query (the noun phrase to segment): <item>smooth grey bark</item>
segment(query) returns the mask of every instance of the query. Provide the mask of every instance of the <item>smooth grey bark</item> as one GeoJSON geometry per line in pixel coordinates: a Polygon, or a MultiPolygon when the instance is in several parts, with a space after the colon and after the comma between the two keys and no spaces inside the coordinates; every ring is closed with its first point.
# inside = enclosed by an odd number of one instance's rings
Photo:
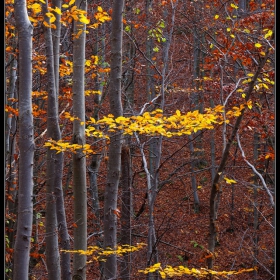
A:
{"type": "MultiPolygon", "coordinates": [[[[124,43],[124,52],[123,56],[124,56],[123,60],[126,61],[124,72],[123,76],[124,76],[123,82],[124,94],[124,114],[133,114],[134,96],[134,73],[135,61],[136,49],[134,43],[130,40],[129,40],[124,43]]],[[[127,11],[126,12],[128,17],[133,21],[133,7],[134,1],[130,1],[130,5],[126,7],[127,11]]],[[[130,27],[130,33],[133,34],[133,24],[131,24],[130,27]]]]}
{"type": "MultiPolygon", "coordinates": [[[[190,107],[191,105],[192,110],[198,110],[201,114],[203,111],[203,101],[202,103],[203,98],[202,94],[199,89],[201,86],[201,65],[202,59],[201,42],[202,36],[195,27],[193,31],[194,36],[193,38],[194,42],[193,67],[194,86],[196,90],[191,96],[191,102],[190,107]]],[[[192,173],[196,168],[200,168],[203,166],[204,162],[202,158],[203,154],[202,150],[204,149],[202,145],[203,141],[202,136],[204,134],[199,134],[200,137],[196,137],[196,141],[190,141],[190,151],[192,160],[191,163],[191,167],[192,173]]],[[[194,211],[199,212],[200,203],[198,194],[197,189],[197,183],[196,178],[194,172],[191,176],[191,184],[193,193],[194,203],[194,211]]],[[[189,139],[192,140],[193,138],[192,134],[189,139]]],[[[195,3],[196,7],[200,3],[195,3]]],[[[194,136],[199,135],[196,133],[194,136]]],[[[199,9],[199,7],[196,8],[199,9]]]]}
{"type": "MultiPolygon", "coordinates": [[[[220,190],[219,181],[226,165],[232,143],[236,135],[242,120],[246,109],[243,109],[240,114],[237,118],[232,130],[231,134],[228,139],[225,147],[223,151],[222,156],[213,181],[212,183],[210,197],[209,233],[208,250],[214,254],[215,246],[216,248],[217,234],[217,229],[216,225],[217,217],[217,212],[218,208],[217,206],[220,190]]],[[[265,53],[265,55],[260,61],[257,69],[253,77],[252,76],[252,81],[248,84],[248,88],[246,93],[245,102],[248,101],[254,88],[255,83],[262,70],[262,69],[266,62],[269,54],[268,47],[265,53]]],[[[211,269],[213,268],[213,258],[208,258],[207,263],[208,268],[211,269]]]]}
{"type": "MultiPolygon", "coordinates": [[[[17,141],[16,137],[17,127],[17,120],[16,116],[10,116],[8,111],[5,116],[6,121],[5,124],[5,152],[6,188],[6,192],[5,207],[6,213],[8,213],[10,217],[15,217],[17,212],[17,183],[18,179],[17,177],[18,161],[17,159],[18,155],[16,149],[17,141]]],[[[11,57],[12,61],[10,67],[10,75],[9,82],[7,90],[6,98],[17,98],[16,88],[17,74],[17,60],[15,56],[11,57]]],[[[16,222],[12,219],[6,219],[6,223],[10,223],[7,225],[11,230],[6,233],[8,240],[9,244],[5,245],[12,248],[14,243],[15,232],[16,226],[16,222]]],[[[6,99],[6,104],[16,109],[16,105],[14,105],[6,99]]],[[[11,279],[12,275],[12,270],[5,274],[11,279]]],[[[8,268],[6,264],[6,268],[8,268]]]]}
{"type": "Polygon", "coordinates": [[[14,255],[13,280],[28,280],[29,272],[30,249],[30,245],[32,233],[33,209],[33,161],[35,145],[34,144],[33,118],[32,111],[32,43],[33,27],[28,18],[27,8],[25,0],[15,0],[14,6],[15,10],[15,15],[16,27],[18,31],[18,46],[19,54],[18,58],[19,64],[19,135],[19,170],[18,201],[18,211],[16,236],[14,248],[14,255]]]}
{"type": "MultiPolygon", "coordinates": [[[[56,93],[58,97],[59,94],[59,76],[60,78],[59,71],[59,66],[60,50],[61,30],[61,24],[60,19],[61,21],[61,15],[58,13],[55,14],[56,20],[55,18],[54,25],[57,27],[54,29],[52,29],[52,33],[53,51],[54,71],[55,79],[56,93]]],[[[52,1],[52,5],[54,8],[56,7],[60,9],[61,11],[61,4],[62,0],[54,0],[52,1]]]]}
{"type": "MultiPolygon", "coordinates": [[[[74,23],[74,34],[78,34],[80,30],[84,31],[77,37],[74,36],[73,43],[73,115],[79,119],[73,122],[73,144],[85,145],[85,125],[80,123],[85,121],[85,97],[84,90],[85,84],[84,80],[85,56],[85,44],[86,32],[85,34],[86,26],[82,22],[76,21],[74,23]]],[[[77,227],[74,228],[74,250],[87,250],[87,198],[86,175],[86,160],[85,156],[81,150],[77,150],[73,155],[73,180],[74,202],[74,221],[77,227]]],[[[86,255],[75,253],[73,260],[73,279],[86,279],[86,255]]],[[[87,11],[87,2],[82,0],[78,0],[74,3],[82,10],[87,11]]]]}
{"type": "MultiPolygon", "coordinates": [[[[16,189],[16,175],[17,157],[15,148],[16,144],[16,116],[10,116],[9,111],[5,115],[5,168],[7,175],[6,180],[8,185],[7,188],[7,195],[11,195],[11,199],[6,200],[5,207],[7,207],[11,213],[14,213],[15,203],[11,201],[15,201],[17,192],[16,189]]],[[[10,68],[10,73],[9,84],[7,90],[6,99],[10,99],[17,98],[16,93],[16,88],[17,74],[16,76],[17,68],[17,58],[11,57],[12,60],[10,68]]],[[[6,100],[6,104],[16,109],[10,102],[6,100]]],[[[10,242],[13,243],[11,239],[10,242]]]]}
{"type": "MultiPolygon", "coordinates": [[[[131,245],[131,212],[132,196],[131,187],[132,189],[131,182],[131,162],[130,149],[128,145],[122,147],[121,158],[121,184],[120,182],[121,188],[121,216],[120,221],[121,225],[120,244],[123,245],[131,245]]],[[[120,270],[120,280],[130,280],[131,263],[130,258],[131,253],[126,253],[123,257],[121,261],[120,270]]]]}
{"type": "MultiPolygon", "coordinates": [[[[62,152],[61,154],[56,156],[56,167],[57,177],[55,181],[54,192],[56,200],[56,207],[57,223],[58,233],[60,238],[59,243],[59,247],[63,250],[70,250],[70,240],[68,231],[67,226],[64,203],[64,196],[62,184],[62,180],[64,165],[64,156],[62,152]]],[[[56,28],[51,30],[52,36],[53,59],[54,74],[56,95],[55,96],[56,102],[58,105],[59,87],[60,86],[59,79],[60,78],[59,71],[60,43],[61,35],[61,24],[60,20],[62,15],[56,14],[56,19],[54,23],[56,28]]],[[[70,280],[71,278],[70,257],[69,253],[62,252],[60,260],[61,262],[61,278],[64,280],[70,280]]],[[[58,139],[56,140],[61,140],[61,133],[59,125],[59,121],[58,110],[55,113],[57,117],[57,128],[58,134],[56,135],[58,139]]],[[[61,9],[61,0],[54,0],[52,5],[61,9]]]]}
{"type": "MultiPolygon", "coordinates": [[[[56,209],[56,200],[55,189],[57,188],[57,184],[61,186],[63,157],[62,153],[58,153],[54,150],[48,149],[47,154],[46,191],[46,246],[46,261],[48,273],[48,279],[60,279],[61,277],[60,258],[58,240],[58,233],[56,209]]],[[[44,27],[44,32],[46,55],[48,93],[47,106],[47,137],[56,141],[61,139],[58,116],[58,104],[57,93],[54,69],[54,57],[51,27],[44,27]]],[[[42,6],[45,17],[44,20],[50,25],[49,18],[45,15],[48,11],[48,1],[46,0],[42,6]]]]}
{"type": "MultiPolygon", "coordinates": [[[[259,227],[259,205],[260,207],[258,200],[258,191],[256,187],[254,187],[254,195],[253,197],[254,199],[252,203],[253,209],[253,216],[254,234],[253,239],[254,245],[253,249],[254,255],[254,260],[253,265],[256,266],[257,264],[258,255],[259,251],[258,245],[259,241],[258,231],[259,227]]],[[[254,133],[254,144],[253,142],[254,147],[253,152],[254,158],[254,162],[257,163],[257,160],[259,156],[260,142],[260,138],[258,133],[254,133]]],[[[254,185],[256,186],[258,183],[258,177],[256,174],[254,177],[254,185]]],[[[257,271],[255,271],[254,274],[254,279],[257,279],[257,271]]]]}
{"type": "MultiPolygon", "coordinates": [[[[91,157],[91,162],[89,166],[88,170],[90,185],[89,187],[91,194],[92,210],[94,214],[94,222],[93,220],[94,227],[93,229],[94,233],[102,232],[101,231],[100,208],[98,190],[98,181],[97,183],[98,173],[102,157],[100,154],[93,154],[91,157]]],[[[92,116],[97,122],[99,119],[99,113],[101,106],[103,93],[104,73],[97,73],[95,80],[96,89],[102,93],[100,94],[96,94],[94,97],[94,111],[92,116]]],[[[96,30],[96,40],[95,44],[94,55],[97,55],[101,64],[101,67],[105,67],[104,63],[105,59],[105,29],[104,24],[100,26],[101,38],[99,38],[98,30],[96,30]]]]}
{"type": "MultiPolygon", "coordinates": [[[[143,163],[147,178],[147,196],[149,211],[148,237],[147,240],[148,245],[147,258],[147,267],[153,262],[153,258],[155,263],[157,262],[157,255],[156,248],[153,247],[156,243],[156,238],[154,221],[153,217],[155,197],[156,196],[157,180],[159,178],[155,178],[156,174],[157,163],[157,157],[159,151],[158,138],[155,138],[150,141],[149,148],[149,152],[148,167],[146,160],[143,150],[141,149],[143,163]],[[154,178],[154,180],[151,179],[154,178]]],[[[155,82],[153,76],[154,72],[153,65],[149,64],[147,68],[147,86],[148,100],[150,101],[154,99],[156,94],[155,89],[155,82]]],[[[153,4],[153,0],[147,0],[145,8],[147,16],[147,20],[148,32],[152,28],[151,19],[151,12],[153,4]]],[[[154,43],[152,38],[148,38],[146,45],[146,58],[150,61],[152,61],[154,43]]],[[[154,273],[150,273],[147,275],[147,279],[153,277],[154,273]]],[[[154,106],[151,110],[155,109],[154,106]]]]}
{"type": "MultiPolygon", "coordinates": [[[[7,162],[10,162],[9,165],[11,164],[11,160],[9,159],[13,153],[13,147],[15,143],[15,140],[13,136],[15,132],[15,116],[11,117],[9,112],[8,111],[5,115],[5,158],[6,156],[5,165],[5,170],[7,167],[7,162]]],[[[15,93],[17,77],[16,73],[17,69],[17,61],[16,57],[11,56],[10,74],[8,87],[7,90],[5,104],[13,107],[12,104],[6,99],[10,99],[15,98],[15,93]]]]}
{"type": "MultiPolygon", "coordinates": [[[[160,134],[160,136],[156,137],[152,148],[154,169],[150,170],[149,174],[147,172],[147,178],[149,175],[151,180],[150,187],[148,183],[148,188],[147,195],[148,193],[149,216],[148,242],[147,267],[153,263],[158,263],[158,252],[156,244],[157,242],[155,226],[154,217],[154,206],[159,185],[159,171],[161,159],[162,151],[162,144],[163,138],[160,134]],[[154,171],[153,173],[150,171],[154,171]]],[[[170,28],[169,32],[164,32],[165,37],[166,41],[162,43],[163,45],[163,52],[162,56],[163,64],[161,71],[160,98],[160,107],[164,112],[165,104],[165,98],[167,83],[168,75],[169,53],[172,40],[172,36],[174,27],[175,17],[175,10],[176,4],[171,3],[172,6],[170,28]]],[[[148,273],[147,279],[158,279],[159,277],[158,273],[148,273]]],[[[168,15],[166,10],[164,10],[165,17],[167,20],[168,15]]]]}
{"type": "MultiPolygon", "coordinates": [[[[121,167],[121,158],[122,136],[118,131],[116,134],[110,136],[107,183],[105,188],[104,215],[104,248],[109,247],[115,250],[117,243],[117,217],[115,211],[117,211],[117,203],[118,189],[121,167]]],[[[123,17],[124,0],[114,0],[113,5],[111,33],[111,66],[109,90],[110,112],[115,118],[122,116],[123,112],[121,98],[122,63],[122,43],[123,25],[122,21],[123,17]]],[[[107,258],[107,260],[104,265],[104,279],[117,279],[117,262],[116,255],[114,254],[107,258]]]]}
{"type": "MultiPolygon", "coordinates": [[[[121,213],[120,224],[121,222],[120,243],[122,245],[132,245],[131,234],[131,226],[132,204],[132,187],[131,183],[132,179],[131,170],[132,166],[131,149],[131,137],[126,135],[122,149],[121,160],[121,213]]],[[[124,43],[123,60],[125,60],[123,85],[124,91],[124,104],[123,113],[128,116],[133,115],[134,95],[134,73],[136,49],[134,44],[130,39],[124,43]]],[[[129,280],[131,271],[131,253],[127,253],[122,257],[120,267],[120,280],[129,280]]],[[[126,17],[133,21],[134,17],[133,8],[136,1],[131,1],[126,7],[126,17]]],[[[133,34],[133,23],[130,26],[130,33],[133,34]]]]}

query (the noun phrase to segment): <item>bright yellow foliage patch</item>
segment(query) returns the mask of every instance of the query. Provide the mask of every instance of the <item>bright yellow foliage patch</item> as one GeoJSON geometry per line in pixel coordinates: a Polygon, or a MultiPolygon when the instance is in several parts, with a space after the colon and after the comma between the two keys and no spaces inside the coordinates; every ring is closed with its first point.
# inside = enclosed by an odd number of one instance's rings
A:
{"type": "Polygon", "coordinates": [[[141,270],[137,271],[146,274],[151,273],[157,271],[159,271],[160,275],[162,279],[166,279],[166,277],[176,277],[180,276],[189,275],[194,276],[198,278],[204,278],[207,276],[211,275],[215,275],[215,279],[219,279],[218,275],[219,276],[222,276],[227,278],[227,275],[240,274],[246,272],[251,272],[255,270],[256,270],[256,268],[244,269],[237,271],[222,271],[220,272],[208,269],[203,268],[199,269],[193,268],[189,268],[182,266],[173,267],[168,265],[164,268],[161,267],[161,263],[157,263],[153,265],[143,270],[141,270]]]}
{"type": "MultiPolygon", "coordinates": [[[[128,117],[121,116],[116,118],[111,114],[108,115],[97,121],[92,117],[86,123],[82,122],[81,125],[86,125],[85,133],[87,137],[92,137],[109,139],[109,133],[121,130],[124,135],[132,135],[135,133],[143,134],[151,136],[156,135],[161,135],[170,138],[170,137],[188,135],[204,129],[213,129],[215,124],[219,124],[223,123],[223,118],[221,114],[223,111],[223,106],[219,105],[214,108],[210,108],[206,109],[204,114],[199,113],[197,110],[183,114],[178,110],[176,110],[175,114],[168,116],[164,116],[162,110],[158,109],[152,112],[146,112],[141,115],[128,117]]],[[[86,156],[92,152],[89,145],[76,145],[60,141],[57,142],[51,139],[44,145],[59,152],[70,151],[74,152],[75,150],[82,149],[86,156]]],[[[77,120],[79,118],[72,116],[67,111],[63,116],[71,121],[77,120]]]]}

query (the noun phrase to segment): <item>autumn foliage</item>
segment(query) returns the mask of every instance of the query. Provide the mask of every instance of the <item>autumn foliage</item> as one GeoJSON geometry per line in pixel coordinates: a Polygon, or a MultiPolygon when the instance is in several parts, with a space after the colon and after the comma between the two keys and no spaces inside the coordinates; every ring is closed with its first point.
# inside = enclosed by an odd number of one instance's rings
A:
{"type": "MultiPolygon", "coordinates": [[[[275,59],[274,26],[274,0],[198,1],[127,1],[123,15],[122,94],[123,116],[115,117],[110,111],[108,92],[110,81],[110,38],[112,15],[111,1],[88,1],[87,12],[75,6],[75,0],[63,0],[60,9],[50,0],[47,16],[49,24],[44,19],[41,0],[27,0],[28,17],[33,26],[32,81],[32,111],[34,122],[35,155],[34,160],[33,220],[29,271],[32,279],[47,279],[45,232],[46,198],[46,156],[48,149],[64,154],[62,180],[65,211],[71,246],[73,245],[73,231],[77,224],[73,217],[73,200],[72,155],[79,153],[86,158],[87,174],[88,251],[60,250],[61,254],[83,254],[87,256],[87,279],[101,279],[102,265],[110,254],[116,254],[118,263],[129,262],[130,279],[145,279],[150,276],[154,279],[275,279],[275,201],[275,102],[274,97],[275,59]],[[112,210],[117,220],[118,248],[103,248],[104,204],[106,179],[108,171],[110,135],[119,134],[130,153],[130,244],[122,244],[123,216],[123,180],[118,189],[118,208],[112,210]],[[59,14],[61,18],[58,101],[59,123],[62,138],[58,141],[47,137],[48,106],[47,60],[43,32],[44,28],[56,29],[55,20],[59,14]],[[81,35],[83,30],[73,33],[73,21],[86,24],[85,90],[85,122],[73,114],[73,41],[81,35]],[[214,188],[217,214],[215,223],[215,250],[210,249],[211,237],[211,194],[214,188]],[[72,129],[74,121],[85,127],[86,144],[82,145],[73,142],[72,129]],[[152,216],[156,238],[150,253],[147,240],[152,216]],[[149,178],[155,194],[153,204],[150,199],[149,178]],[[224,153],[227,145],[231,145],[226,158],[224,153]],[[213,186],[215,175],[219,177],[219,182],[213,186]],[[217,175],[218,166],[223,166],[223,170],[217,175]],[[209,268],[209,260],[213,261],[213,267],[209,268]],[[152,257],[147,260],[148,252],[152,257]]],[[[16,236],[18,192],[18,160],[20,156],[18,145],[18,121],[19,117],[18,98],[18,31],[15,25],[14,12],[15,0],[5,0],[5,61],[6,65],[5,112],[5,267],[6,279],[13,279],[13,248],[16,236]]]]}

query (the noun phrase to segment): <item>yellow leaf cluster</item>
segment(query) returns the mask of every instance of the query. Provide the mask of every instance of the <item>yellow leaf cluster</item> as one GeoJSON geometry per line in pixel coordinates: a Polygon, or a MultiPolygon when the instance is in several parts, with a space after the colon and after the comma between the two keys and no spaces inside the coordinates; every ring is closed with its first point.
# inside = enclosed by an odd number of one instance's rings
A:
{"type": "Polygon", "coordinates": [[[98,22],[91,25],[87,27],[91,28],[95,28],[94,29],[98,27],[101,24],[107,21],[110,21],[111,19],[111,18],[107,12],[103,11],[102,7],[98,6],[97,8],[97,12],[94,15],[94,16],[97,21],[98,22]]]}
{"type": "MultiPolygon", "coordinates": [[[[99,124],[103,130],[106,126],[110,132],[118,130],[123,130],[123,134],[131,135],[135,133],[150,135],[162,135],[168,137],[187,135],[194,133],[203,129],[212,129],[214,128],[213,124],[217,123],[221,120],[220,115],[222,111],[222,107],[220,105],[213,109],[206,109],[206,113],[202,114],[197,111],[187,112],[186,114],[182,114],[179,110],[176,110],[175,114],[168,116],[163,116],[162,111],[158,109],[152,112],[146,112],[142,115],[137,116],[133,116],[129,118],[122,116],[114,119],[113,116],[106,116],[94,123],[95,124],[99,124]]],[[[90,130],[91,120],[88,124],[87,130],[90,130]]]]}
{"type": "Polygon", "coordinates": [[[50,139],[44,144],[45,147],[49,147],[52,150],[56,150],[58,154],[59,153],[67,151],[72,151],[70,152],[76,153],[78,149],[79,150],[86,156],[87,156],[90,154],[94,153],[94,152],[89,144],[79,145],[81,144],[70,144],[69,142],[65,142],[61,140],[57,141],[50,139]]]}
{"type": "Polygon", "coordinates": [[[92,257],[92,260],[87,263],[90,263],[94,261],[106,261],[106,257],[115,254],[119,256],[123,256],[123,255],[141,250],[147,244],[143,243],[138,243],[134,246],[125,244],[123,245],[119,245],[114,251],[113,249],[109,247],[104,249],[100,247],[96,246],[89,246],[87,250],[61,250],[62,252],[73,253],[90,256],[92,257]]]}
{"type": "Polygon", "coordinates": [[[96,90],[86,90],[85,93],[86,96],[88,96],[92,94],[99,94],[100,96],[101,92],[102,91],[96,90]]]}
{"type": "Polygon", "coordinates": [[[256,268],[243,269],[238,271],[221,271],[221,272],[203,268],[199,269],[193,268],[189,268],[182,266],[173,267],[168,265],[164,268],[161,267],[161,263],[157,263],[153,265],[143,270],[141,270],[137,271],[146,274],[158,271],[161,276],[162,279],[166,279],[166,277],[177,277],[185,275],[190,275],[199,278],[204,278],[207,276],[211,275],[215,275],[216,280],[220,278],[217,276],[222,276],[227,278],[227,275],[240,274],[246,272],[250,272],[256,270],[256,268]]]}
{"type": "Polygon", "coordinates": [[[97,21],[104,23],[106,21],[110,21],[111,19],[111,17],[109,16],[107,12],[103,11],[102,7],[98,6],[97,9],[97,11],[99,12],[95,13],[94,17],[95,17],[97,21]]]}
{"type": "MultiPolygon", "coordinates": [[[[93,137],[97,138],[110,139],[108,133],[121,130],[124,135],[133,135],[133,133],[137,133],[151,136],[156,135],[160,135],[168,137],[188,135],[204,129],[213,129],[215,124],[224,122],[221,114],[223,111],[223,106],[219,105],[214,108],[207,108],[204,114],[200,113],[197,110],[183,114],[178,110],[176,110],[175,114],[168,116],[164,116],[162,110],[158,109],[152,112],[146,112],[141,115],[128,117],[120,116],[116,118],[111,114],[108,115],[97,121],[92,117],[86,122],[85,135],[88,137],[93,137]]],[[[60,152],[82,150],[87,155],[93,151],[86,145],[82,146],[75,144],[71,144],[61,141],[50,140],[44,145],[60,152]]],[[[69,112],[65,112],[63,116],[71,121],[79,120],[76,116],[71,116],[69,112]]],[[[99,93],[95,91],[89,91],[92,93],[99,93]]],[[[80,125],[84,125],[83,121],[80,125]]]]}
{"type": "Polygon", "coordinates": [[[226,114],[229,118],[234,117],[239,117],[237,116],[241,115],[242,111],[245,107],[245,105],[243,104],[241,104],[240,107],[235,106],[231,108],[233,109],[231,110],[229,110],[226,114]]]}

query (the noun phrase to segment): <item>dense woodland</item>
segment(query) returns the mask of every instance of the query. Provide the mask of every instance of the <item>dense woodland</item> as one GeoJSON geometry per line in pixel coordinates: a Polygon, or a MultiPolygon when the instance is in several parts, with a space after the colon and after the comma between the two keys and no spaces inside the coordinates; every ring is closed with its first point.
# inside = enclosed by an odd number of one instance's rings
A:
{"type": "Polygon", "coordinates": [[[275,101],[274,90],[275,60],[274,23],[275,25],[274,0],[153,0],[133,1],[115,0],[107,1],[83,0],[5,0],[5,279],[19,280],[122,279],[230,279],[275,280],[275,125],[274,121],[275,101]]]}

